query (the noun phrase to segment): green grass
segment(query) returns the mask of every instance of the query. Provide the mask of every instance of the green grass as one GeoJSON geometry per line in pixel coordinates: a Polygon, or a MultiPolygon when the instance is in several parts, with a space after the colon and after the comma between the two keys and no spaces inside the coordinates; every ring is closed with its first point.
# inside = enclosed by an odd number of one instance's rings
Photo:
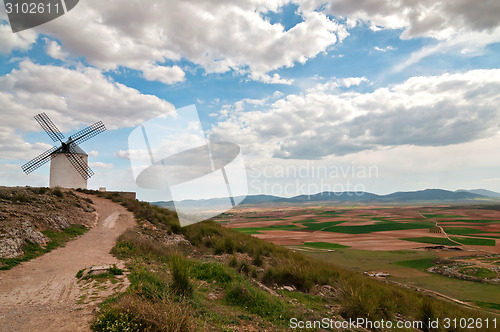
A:
{"type": "Polygon", "coordinates": [[[465,235],[481,233],[485,233],[486,232],[475,229],[464,227],[445,227],[443,228],[447,234],[460,235],[465,235]]]}
{"type": "Polygon", "coordinates": [[[313,248],[326,249],[333,249],[348,248],[350,247],[334,243],[322,242],[305,242],[304,245],[305,246],[313,248]]]}
{"type": "Polygon", "coordinates": [[[278,299],[263,291],[252,286],[247,282],[236,282],[229,286],[225,295],[224,300],[231,305],[243,308],[249,312],[258,316],[269,319],[273,321],[285,321],[290,315],[285,304],[278,299]]]}
{"type": "Polygon", "coordinates": [[[0,258],[1,263],[0,270],[8,270],[22,262],[31,260],[63,245],[75,237],[84,234],[88,229],[82,225],[72,225],[60,232],[50,231],[43,231],[42,233],[50,239],[44,248],[39,245],[26,240],[24,247],[23,248],[24,254],[22,257],[12,258],[0,258]]]}
{"type": "Polygon", "coordinates": [[[476,277],[480,279],[489,279],[497,277],[497,273],[491,270],[483,268],[477,267],[464,267],[466,268],[462,268],[457,272],[467,275],[476,277]]]}
{"type": "Polygon", "coordinates": [[[465,245],[470,245],[489,246],[494,246],[496,245],[495,240],[491,239],[476,238],[456,237],[449,237],[452,239],[465,245]]]}
{"type": "Polygon", "coordinates": [[[304,226],[306,226],[306,229],[309,230],[316,231],[321,230],[325,230],[328,228],[333,227],[337,225],[346,222],[344,221],[338,221],[318,222],[314,220],[312,221],[304,220],[306,221],[299,222],[304,226]]]}
{"type": "Polygon", "coordinates": [[[291,231],[295,230],[300,229],[300,227],[293,225],[270,225],[272,226],[260,227],[256,227],[238,228],[234,228],[234,230],[247,234],[261,234],[259,233],[263,231],[282,230],[291,230],[291,231]]]}
{"type": "Polygon", "coordinates": [[[417,237],[415,238],[402,238],[401,240],[409,241],[414,242],[431,244],[440,245],[442,245],[457,246],[458,244],[451,241],[446,238],[423,237],[417,237]]]}
{"type": "Polygon", "coordinates": [[[441,214],[421,214],[424,216],[428,218],[460,218],[464,216],[459,215],[441,214]]]}
{"type": "Polygon", "coordinates": [[[342,233],[353,234],[366,234],[374,232],[388,231],[399,230],[422,229],[427,229],[433,226],[433,224],[428,222],[411,223],[393,222],[380,222],[372,225],[356,226],[340,226],[330,227],[323,230],[325,231],[342,233]]]}
{"type": "Polygon", "coordinates": [[[382,271],[390,274],[388,280],[432,290],[466,302],[473,302],[480,301],[484,303],[490,303],[492,308],[495,306],[500,306],[500,300],[498,297],[498,285],[481,283],[456,279],[432,273],[428,273],[398,264],[397,262],[408,260],[426,260],[430,261],[435,258],[432,254],[426,251],[371,251],[351,249],[343,249],[338,251],[328,252],[304,253],[308,256],[328,262],[336,264],[347,269],[359,272],[370,271],[382,271]]]}
{"type": "Polygon", "coordinates": [[[459,223],[457,222],[464,223],[499,223],[500,221],[498,220],[482,220],[464,219],[455,219],[453,220],[440,220],[439,223],[459,223]]]}
{"type": "Polygon", "coordinates": [[[485,302],[475,301],[477,302],[473,302],[477,305],[484,308],[494,309],[500,311],[500,305],[499,303],[495,303],[485,302]]]}
{"type": "Polygon", "coordinates": [[[431,267],[435,265],[432,261],[432,259],[431,259],[425,258],[427,259],[423,259],[411,260],[395,262],[395,264],[402,266],[404,266],[421,270],[426,270],[431,267]]]}

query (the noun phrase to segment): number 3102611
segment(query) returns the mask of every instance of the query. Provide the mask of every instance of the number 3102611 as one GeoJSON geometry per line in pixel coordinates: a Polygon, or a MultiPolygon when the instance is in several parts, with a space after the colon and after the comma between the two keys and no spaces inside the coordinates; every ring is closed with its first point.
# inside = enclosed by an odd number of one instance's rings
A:
{"type": "Polygon", "coordinates": [[[57,13],[61,10],[59,2],[55,4],[47,3],[39,3],[31,2],[15,3],[15,4],[6,1],[5,5],[7,14],[12,14],[10,13],[19,14],[30,14],[57,13]]]}

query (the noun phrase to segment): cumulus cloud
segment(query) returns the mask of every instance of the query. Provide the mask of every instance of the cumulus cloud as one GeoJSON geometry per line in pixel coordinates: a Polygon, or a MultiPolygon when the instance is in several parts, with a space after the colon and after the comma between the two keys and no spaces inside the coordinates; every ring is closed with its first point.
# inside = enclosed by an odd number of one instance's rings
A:
{"type": "Polygon", "coordinates": [[[36,42],[37,38],[37,33],[32,30],[27,30],[14,34],[8,24],[1,24],[2,21],[0,19],[0,54],[8,54],[15,50],[22,50],[24,51],[30,49],[32,45],[36,42]]]}
{"type": "Polygon", "coordinates": [[[338,92],[323,89],[309,90],[301,95],[290,95],[258,110],[247,112],[232,112],[227,121],[221,122],[212,129],[212,135],[240,143],[250,153],[284,158],[315,159],[331,155],[344,155],[366,150],[376,150],[382,147],[410,145],[421,146],[443,146],[467,142],[495,135],[499,132],[500,114],[497,107],[500,102],[500,97],[497,92],[500,87],[500,70],[474,70],[469,72],[428,77],[414,77],[402,83],[385,88],[380,88],[370,93],[338,92]]]}
{"type": "Polygon", "coordinates": [[[61,46],[58,42],[49,40],[46,37],[44,40],[46,45],[45,49],[47,54],[53,58],[61,60],[63,60],[69,55],[64,51],[63,51],[61,46]]]}
{"type": "Polygon", "coordinates": [[[40,132],[40,128],[33,118],[34,115],[43,112],[47,113],[62,131],[79,129],[83,126],[102,120],[108,129],[114,129],[134,126],[150,118],[173,111],[173,105],[155,96],[143,94],[134,89],[115,82],[103,75],[98,69],[90,68],[72,69],[48,65],[41,65],[25,60],[19,64],[19,68],[13,70],[9,73],[0,77],[0,105],[2,105],[2,121],[0,125],[0,150],[2,159],[24,159],[36,156],[36,152],[40,153],[47,149],[50,145],[31,144],[24,141],[20,133],[27,132],[40,132]]]}
{"type": "Polygon", "coordinates": [[[176,61],[183,58],[203,67],[207,73],[220,73],[232,70],[255,73],[252,77],[271,83],[287,83],[278,77],[264,75],[270,71],[304,62],[346,38],[348,34],[345,26],[327,17],[325,13],[312,10],[299,12],[304,21],[286,31],[280,23],[272,24],[265,17],[265,13],[277,11],[291,0],[212,1],[202,0],[147,2],[137,0],[125,1],[113,0],[107,1],[90,0],[81,2],[70,13],[37,28],[37,30],[58,39],[65,50],[73,54],[84,56],[87,62],[97,67],[109,70],[121,66],[142,70],[145,78],[169,82],[180,82],[183,77],[178,67],[159,67],[167,61],[176,61]],[[156,65],[157,74],[144,65],[148,63],[156,65]]]}
{"type": "Polygon", "coordinates": [[[144,78],[150,81],[157,81],[162,82],[166,84],[172,84],[185,81],[185,74],[183,70],[178,66],[170,66],[172,67],[164,66],[157,66],[150,64],[148,64],[143,67],[142,73],[144,78]]]}
{"type": "MultiPolygon", "coordinates": [[[[425,36],[440,39],[446,39],[460,32],[493,30],[500,26],[498,18],[500,14],[500,2],[493,0],[485,0],[481,1],[469,0],[442,1],[426,0],[364,0],[355,2],[347,0],[329,0],[326,11],[334,15],[348,17],[352,19],[368,22],[376,27],[399,29],[404,29],[403,37],[408,38],[425,36]]],[[[323,1],[311,0],[308,5],[316,6],[323,1]]]]}

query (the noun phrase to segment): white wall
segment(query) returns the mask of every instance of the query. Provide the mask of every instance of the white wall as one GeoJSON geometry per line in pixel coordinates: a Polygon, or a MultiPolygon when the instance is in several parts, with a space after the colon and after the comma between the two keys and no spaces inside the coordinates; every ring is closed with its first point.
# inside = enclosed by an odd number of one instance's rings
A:
{"type": "MultiPolygon", "coordinates": [[[[79,188],[86,189],[87,187],[87,180],[83,178],[80,174],[70,162],[65,154],[58,154],[51,160],[50,171],[50,180],[49,185],[52,189],[54,187],[71,188],[75,189],[79,188]]],[[[84,155],[75,155],[76,157],[81,159],[83,165],[88,165],[88,156],[84,155]]]]}

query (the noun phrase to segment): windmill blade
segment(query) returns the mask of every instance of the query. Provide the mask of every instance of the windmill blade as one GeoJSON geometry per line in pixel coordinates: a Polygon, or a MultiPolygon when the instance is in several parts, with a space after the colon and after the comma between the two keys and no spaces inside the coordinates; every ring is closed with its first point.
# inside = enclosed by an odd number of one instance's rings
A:
{"type": "Polygon", "coordinates": [[[85,180],[88,180],[94,173],[88,166],[84,164],[80,158],[77,157],[79,156],[75,154],[71,151],[72,149],[70,146],[70,152],[65,154],[68,159],[70,162],[85,180]]]}
{"type": "Polygon", "coordinates": [[[58,141],[62,142],[62,140],[64,136],[45,113],[40,113],[34,117],[41,127],[45,130],[48,135],[54,142],[58,141]]]}
{"type": "Polygon", "coordinates": [[[82,130],[71,136],[72,143],[77,145],[105,131],[106,129],[104,125],[101,121],[99,121],[88,127],[82,130]]]}
{"type": "Polygon", "coordinates": [[[53,156],[56,151],[60,148],[54,146],[50,149],[46,151],[22,166],[22,170],[27,174],[31,173],[33,171],[49,161],[53,156]]]}

